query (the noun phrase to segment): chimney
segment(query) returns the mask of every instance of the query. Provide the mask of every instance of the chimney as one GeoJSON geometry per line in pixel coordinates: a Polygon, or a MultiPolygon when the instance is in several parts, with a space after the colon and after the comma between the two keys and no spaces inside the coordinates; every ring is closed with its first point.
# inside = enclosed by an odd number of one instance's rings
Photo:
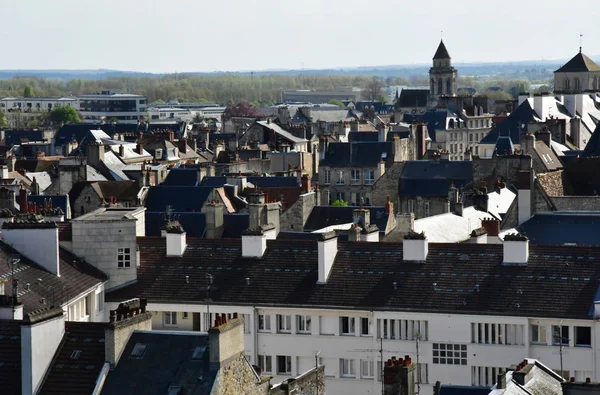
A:
{"type": "Polygon", "coordinates": [[[536,133],[537,139],[544,142],[550,149],[551,147],[552,136],[551,134],[547,127],[544,127],[536,133]]]}
{"type": "Polygon", "coordinates": [[[125,147],[121,144],[119,147],[119,156],[122,158],[126,157],[125,156],[125,147]]]}
{"type": "Polygon", "coordinates": [[[503,247],[503,264],[508,265],[526,265],[529,257],[529,241],[527,237],[518,233],[508,234],[504,237],[503,247]]]}
{"type": "Polygon", "coordinates": [[[464,161],[472,161],[473,157],[472,152],[472,148],[467,148],[464,153],[464,161]]]}
{"type": "Polygon", "coordinates": [[[99,168],[100,163],[104,161],[105,148],[103,144],[93,141],[87,145],[86,158],[87,156],[87,164],[95,168],[99,168]]]}
{"type": "Polygon", "coordinates": [[[396,231],[402,233],[406,233],[414,231],[414,213],[410,213],[406,214],[400,214],[396,215],[396,228],[395,226],[396,231]]]}
{"type": "Polygon", "coordinates": [[[353,223],[348,231],[348,240],[349,242],[353,242],[360,241],[361,228],[355,223],[353,223]]]}
{"type": "Polygon", "coordinates": [[[275,229],[274,225],[264,225],[253,228],[248,228],[242,235],[242,257],[247,258],[262,258],[267,248],[267,238],[271,239],[270,234],[272,234],[275,229]]]}
{"type": "Polygon", "coordinates": [[[424,233],[418,233],[411,231],[404,236],[403,245],[403,260],[411,262],[425,262],[428,252],[428,242],[426,237],[424,233]]]}
{"type": "Polygon", "coordinates": [[[384,395],[395,395],[400,394],[415,395],[415,379],[416,363],[415,365],[409,355],[402,358],[393,357],[385,363],[383,375],[384,387],[384,395]]]}
{"type": "Polygon", "coordinates": [[[220,202],[214,200],[204,206],[203,210],[206,216],[206,239],[220,239],[223,233],[224,227],[224,205],[220,202]]]}
{"type": "Polygon", "coordinates": [[[3,179],[7,179],[9,178],[9,174],[8,167],[6,166],[0,166],[1,178],[3,179]]]}
{"type": "Polygon", "coordinates": [[[36,179],[36,177],[33,177],[30,189],[32,195],[39,195],[40,193],[40,188],[39,184],[36,179]]]}
{"type": "Polygon", "coordinates": [[[333,231],[322,233],[318,234],[318,284],[326,284],[335,260],[338,250],[337,241],[338,241],[336,233],[333,231]]]}
{"type": "Polygon", "coordinates": [[[178,145],[177,143],[180,152],[185,153],[187,153],[187,147],[188,149],[187,140],[185,137],[183,137],[178,140],[178,145]]]}
{"type": "Polygon", "coordinates": [[[305,174],[306,175],[302,175],[301,180],[302,189],[301,192],[304,193],[308,193],[312,191],[311,185],[311,181],[309,176],[305,174]]]}
{"type": "Polygon", "coordinates": [[[414,159],[420,160],[424,157],[427,149],[427,145],[426,140],[428,136],[427,126],[423,124],[417,124],[416,127],[416,136],[417,158],[414,159]]]}
{"type": "Polygon", "coordinates": [[[239,357],[243,356],[245,348],[244,337],[244,322],[243,318],[234,318],[224,322],[218,319],[213,327],[208,330],[209,340],[210,363],[221,365],[234,361],[239,357]]]}
{"type": "Polygon", "coordinates": [[[385,210],[386,213],[392,215],[394,215],[394,211],[393,204],[389,196],[388,196],[386,201],[385,210]]]}
{"type": "Polygon", "coordinates": [[[142,141],[139,141],[136,145],[136,152],[140,155],[144,155],[144,152],[143,145],[142,141]]]}
{"type": "Polygon", "coordinates": [[[249,194],[248,199],[249,227],[250,229],[254,229],[266,224],[265,195],[259,192],[249,194]]]}
{"type": "Polygon", "coordinates": [[[224,151],[224,147],[222,142],[221,141],[217,141],[215,145],[214,152],[214,158],[217,160],[220,154],[220,153],[224,151]]]}
{"type": "Polygon", "coordinates": [[[378,141],[381,142],[387,142],[387,137],[388,129],[384,123],[381,123],[379,126],[378,131],[379,135],[378,136],[378,141]]]}
{"type": "Polygon", "coordinates": [[[519,171],[519,185],[517,197],[518,199],[518,224],[520,225],[531,218],[532,214],[532,197],[531,188],[533,184],[534,175],[533,171],[529,170],[519,171]]]}
{"type": "Polygon", "coordinates": [[[499,236],[500,230],[500,220],[491,217],[482,220],[482,226],[485,230],[488,236],[499,236]]]}
{"type": "MultiPolygon", "coordinates": [[[[35,222],[36,218],[32,220],[28,221],[3,222],[2,227],[2,235],[4,242],[10,245],[19,253],[57,276],[60,276],[58,229],[55,222],[35,222]]],[[[35,217],[34,213],[29,215],[35,217]]]]}
{"type": "Polygon", "coordinates": [[[166,230],[166,257],[180,257],[184,255],[187,246],[186,241],[186,233],[180,223],[175,221],[167,223],[165,230],[166,230]]]}
{"type": "Polygon", "coordinates": [[[169,131],[168,133],[168,137],[170,142],[174,142],[174,133],[173,131],[169,131]]]}
{"type": "Polygon", "coordinates": [[[385,169],[385,163],[383,159],[380,159],[379,164],[378,162],[377,167],[375,173],[375,181],[377,181],[380,177],[384,175],[386,170],[385,169]]]}
{"type": "Polygon", "coordinates": [[[205,150],[209,150],[210,146],[210,131],[207,127],[204,132],[204,136],[203,147],[201,147],[205,150]]]}
{"type": "Polygon", "coordinates": [[[270,203],[266,203],[265,206],[266,220],[266,224],[273,225],[275,228],[275,239],[278,234],[280,230],[280,212],[281,206],[280,202],[272,202],[270,203]]]}
{"type": "Polygon", "coordinates": [[[527,133],[522,136],[521,137],[521,149],[524,154],[529,155],[533,155],[533,153],[535,149],[535,144],[536,140],[534,135],[531,133],[527,133]]]}
{"type": "Polygon", "coordinates": [[[359,132],[359,121],[357,119],[353,119],[350,123],[351,128],[350,129],[351,132],[359,132]]]}
{"type": "Polygon", "coordinates": [[[190,148],[191,148],[192,152],[197,152],[198,147],[197,146],[197,142],[196,138],[192,138],[187,141],[190,148]]]}
{"type": "Polygon", "coordinates": [[[440,151],[440,161],[449,161],[450,159],[450,152],[449,154],[448,150],[444,150],[440,151]]]}
{"type": "Polygon", "coordinates": [[[65,321],[62,308],[58,307],[51,307],[38,310],[26,314],[23,318],[20,335],[21,353],[21,393],[29,395],[38,393],[45,377],[48,369],[64,337],[65,331],[65,321]]]}
{"type": "Polygon", "coordinates": [[[14,155],[10,155],[7,159],[6,162],[9,173],[10,172],[16,171],[16,158],[14,155]]]}
{"type": "Polygon", "coordinates": [[[23,188],[22,187],[19,191],[18,201],[20,208],[20,212],[23,213],[28,213],[29,211],[27,196],[27,191],[23,188]]]}
{"type": "Polygon", "coordinates": [[[361,205],[362,206],[358,209],[353,210],[353,223],[358,225],[362,227],[364,229],[368,228],[370,225],[370,211],[366,209],[361,205]]]}
{"type": "Polygon", "coordinates": [[[138,299],[136,298],[120,303],[117,309],[110,311],[109,323],[105,330],[105,356],[106,360],[112,367],[116,366],[125,348],[132,333],[137,330],[148,331],[152,331],[152,313],[146,311],[147,302],[146,299],[138,299]]]}

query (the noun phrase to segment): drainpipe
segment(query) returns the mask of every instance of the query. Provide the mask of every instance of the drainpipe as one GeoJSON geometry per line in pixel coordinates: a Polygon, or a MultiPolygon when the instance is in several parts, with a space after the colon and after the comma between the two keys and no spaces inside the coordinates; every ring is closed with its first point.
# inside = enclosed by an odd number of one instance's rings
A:
{"type": "Polygon", "coordinates": [[[252,325],[254,344],[254,350],[253,357],[254,365],[258,365],[258,312],[257,308],[253,305],[253,320],[254,325],[252,325]]]}

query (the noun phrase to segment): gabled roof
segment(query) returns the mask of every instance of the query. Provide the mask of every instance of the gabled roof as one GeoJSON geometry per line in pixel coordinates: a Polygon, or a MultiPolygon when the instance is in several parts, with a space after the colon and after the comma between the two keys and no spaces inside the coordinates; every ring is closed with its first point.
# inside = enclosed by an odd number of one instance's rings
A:
{"type": "Polygon", "coordinates": [[[6,146],[20,145],[22,142],[33,141],[40,142],[43,140],[44,132],[41,130],[5,130],[5,136],[4,141],[6,146]]]}
{"type": "Polygon", "coordinates": [[[451,58],[449,54],[443,41],[444,40],[441,40],[439,45],[433,58],[434,60],[445,59],[449,59],[451,58]]]}
{"type": "Polygon", "coordinates": [[[148,211],[163,212],[169,204],[175,212],[184,212],[201,211],[202,207],[211,194],[214,188],[211,186],[164,186],[160,185],[149,188],[148,194],[146,200],[146,207],[148,211]]]}
{"type": "Polygon", "coordinates": [[[65,337],[56,353],[47,373],[40,394],[92,394],[97,380],[105,362],[105,330],[108,325],[107,323],[79,322],[65,321],[65,337]],[[73,360],[73,356],[78,357],[73,360]]]}
{"type": "Polygon", "coordinates": [[[461,188],[472,182],[473,177],[472,172],[472,162],[468,161],[449,161],[422,160],[418,161],[406,161],[399,183],[399,196],[447,196],[451,185],[457,188],[461,188]]]}
{"type": "Polygon", "coordinates": [[[308,140],[294,136],[293,134],[285,130],[275,123],[267,121],[256,121],[255,123],[259,125],[264,128],[268,129],[272,131],[281,137],[291,142],[296,143],[300,143],[307,142],[308,140]]]}
{"type": "Polygon", "coordinates": [[[527,125],[535,120],[536,115],[529,100],[525,100],[507,117],[504,120],[501,124],[495,127],[481,140],[480,144],[496,144],[500,136],[509,136],[514,144],[520,143],[521,129],[523,124],[527,125]]]}
{"type": "Polygon", "coordinates": [[[593,71],[597,72],[600,71],[600,67],[591,59],[581,52],[579,52],[570,60],[560,68],[554,72],[556,73],[579,72],[588,72],[593,71]]]}
{"type": "Polygon", "coordinates": [[[532,243],[550,245],[562,245],[568,243],[583,245],[600,246],[600,239],[597,234],[600,234],[600,213],[595,212],[575,211],[569,212],[559,212],[537,213],[528,220],[519,226],[520,232],[526,234],[532,243]],[[549,231],[549,229],[561,229],[558,231],[549,231]]]}
{"type": "Polygon", "coordinates": [[[387,162],[388,160],[393,158],[393,143],[387,142],[354,142],[350,143],[330,143],[324,158],[320,163],[321,166],[341,167],[350,167],[354,166],[363,167],[375,167],[382,159],[387,162]]]}
{"type": "Polygon", "coordinates": [[[166,243],[162,238],[138,238],[141,260],[136,283],[105,294],[107,301],[113,302],[144,296],[151,303],[204,303],[205,274],[210,272],[215,277],[211,294],[212,304],[251,306],[310,306],[314,308],[351,308],[368,310],[425,312],[508,316],[585,319],[591,321],[590,311],[596,299],[600,277],[600,247],[541,246],[530,244],[528,265],[503,265],[503,246],[488,244],[430,244],[426,261],[422,263],[404,261],[402,243],[338,242],[338,250],[327,284],[318,284],[318,250],[316,241],[282,240],[268,240],[266,252],[261,259],[242,258],[241,240],[228,239],[212,240],[187,238],[188,247],[182,257],[166,257],[166,243]]]}
{"type": "Polygon", "coordinates": [[[512,155],[514,152],[514,146],[512,142],[511,138],[508,134],[504,136],[499,136],[494,149],[494,155],[512,155]]]}
{"type": "Polygon", "coordinates": [[[298,178],[291,176],[276,176],[272,177],[254,176],[247,177],[247,181],[261,188],[287,187],[299,187],[298,178]]]}

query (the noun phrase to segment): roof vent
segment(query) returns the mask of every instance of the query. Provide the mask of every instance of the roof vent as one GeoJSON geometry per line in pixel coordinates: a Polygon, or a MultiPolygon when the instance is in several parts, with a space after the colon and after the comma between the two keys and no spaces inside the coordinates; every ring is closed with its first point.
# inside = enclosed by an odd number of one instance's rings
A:
{"type": "Polygon", "coordinates": [[[460,260],[463,261],[467,261],[469,260],[469,256],[467,254],[463,254],[460,256],[460,260]]]}
{"type": "Polygon", "coordinates": [[[250,284],[250,278],[248,277],[246,277],[245,280],[247,286],[251,285],[250,284]]]}
{"type": "Polygon", "coordinates": [[[476,292],[480,292],[480,285],[478,284],[475,285],[476,292]]]}

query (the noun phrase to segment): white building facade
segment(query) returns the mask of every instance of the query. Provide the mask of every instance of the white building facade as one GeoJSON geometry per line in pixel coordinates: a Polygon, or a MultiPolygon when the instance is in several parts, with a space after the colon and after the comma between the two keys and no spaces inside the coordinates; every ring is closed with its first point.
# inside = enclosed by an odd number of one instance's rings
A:
{"type": "Polygon", "coordinates": [[[125,123],[134,124],[144,119],[146,115],[147,101],[146,96],[131,94],[121,94],[109,91],[104,91],[99,93],[83,95],[77,97],[79,104],[79,112],[84,123],[99,123],[116,119],[120,123],[125,123]]]}

